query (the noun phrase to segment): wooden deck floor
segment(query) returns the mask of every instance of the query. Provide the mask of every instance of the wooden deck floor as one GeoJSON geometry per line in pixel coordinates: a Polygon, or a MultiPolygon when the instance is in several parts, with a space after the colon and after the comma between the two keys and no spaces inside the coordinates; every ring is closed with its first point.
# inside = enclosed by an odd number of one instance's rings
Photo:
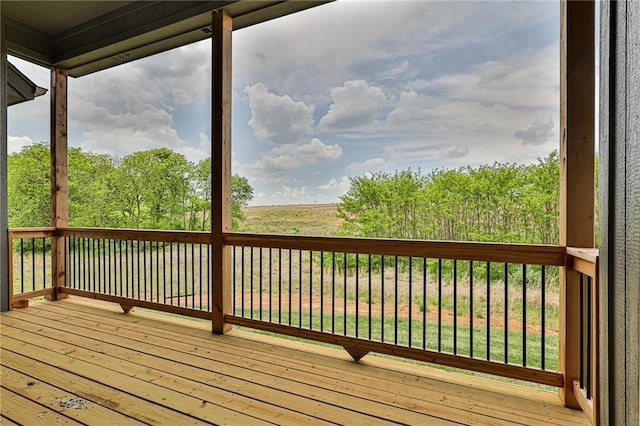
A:
{"type": "Polygon", "coordinates": [[[581,412],[560,407],[556,394],[371,356],[355,364],[344,351],[238,331],[222,336],[210,334],[208,324],[145,312],[120,313],[119,307],[78,299],[70,299],[60,302],[39,302],[26,309],[1,314],[1,422],[8,424],[102,424],[106,425],[151,424],[183,425],[190,424],[321,424],[372,425],[391,424],[435,425],[446,424],[507,425],[535,424],[582,425],[589,423],[581,412]]]}

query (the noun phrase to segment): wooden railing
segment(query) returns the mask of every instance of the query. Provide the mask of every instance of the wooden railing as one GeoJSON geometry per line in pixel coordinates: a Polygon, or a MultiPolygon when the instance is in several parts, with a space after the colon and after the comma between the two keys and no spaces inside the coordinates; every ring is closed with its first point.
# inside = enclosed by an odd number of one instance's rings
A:
{"type": "MultiPolygon", "coordinates": [[[[357,360],[371,351],[563,388],[565,375],[558,368],[559,321],[558,276],[561,270],[576,271],[583,276],[581,320],[582,325],[581,379],[574,384],[574,391],[588,417],[596,419],[597,363],[597,251],[538,245],[286,236],[225,233],[223,243],[231,249],[231,302],[224,320],[228,323],[343,346],[357,360]]],[[[222,285],[211,278],[211,233],[189,232],[73,228],[10,230],[9,237],[13,250],[10,267],[13,284],[13,307],[32,297],[56,294],[71,294],[119,303],[127,311],[136,306],[211,320],[213,286],[222,285]],[[64,284],[54,292],[55,282],[44,274],[38,288],[20,285],[40,278],[28,274],[30,264],[46,271],[47,239],[58,238],[64,243],[64,284]]]]}
{"type": "Polygon", "coordinates": [[[9,301],[9,307],[22,307],[28,305],[28,300],[36,297],[49,296],[53,293],[54,281],[53,283],[51,248],[52,239],[55,234],[55,228],[23,228],[21,229],[10,229],[8,234],[9,246],[9,259],[8,263],[10,288],[9,301]]]}
{"type": "Polygon", "coordinates": [[[598,277],[599,259],[598,249],[584,249],[567,247],[567,269],[579,274],[580,296],[579,305],[580,343],[579,352],[580,372],[579,379],[573,382],[574,394],[581,408],[594,425],[598,424],[598,400],[596,396],[598,392],[599,362],[598,363],[599,345],[598,325],[599,321],[598,277]]]}

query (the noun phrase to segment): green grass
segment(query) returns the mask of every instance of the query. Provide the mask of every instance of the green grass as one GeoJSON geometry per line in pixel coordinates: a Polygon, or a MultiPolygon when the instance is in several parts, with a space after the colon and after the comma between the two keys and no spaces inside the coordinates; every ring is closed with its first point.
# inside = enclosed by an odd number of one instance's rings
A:
{"type": "MultiPolygon", "coordinates": [[[[381,317],[373,317],[370,323],[366,316],[361,315],[357,320],[357,337],[401,345],[409,346],[409,334],[411,334],[411,346],[449,353],[454,353],[454,326],[444,324],[439,328],[436,323],[427,322],[426,331],[421,321],[411,321],[411,327],[407,318],[399,318],[397,324],[397,334],[393,316],[384,318],[384,329],[381,317]],[[441,345],[438,349],[438,336],[440,332],[441,345]],[[427,338],[423,347],[423,336],[427,338]]],[[[345,334],[345,323],[347,336],[356,337],[356,315],[345,316],[341,314],[330,315],[326,314],[321,320],[319,312],[312,316],[307,313],[285,312],[272,311],[272,321],[277,324],[281,313],[281,324],[301,327],[321,331],[332,332],[339,335],[345,334]]],[[[526,365],[535,368],[541,368],[542,342],[540,333],[527,333],[526,350],[526,365]]],[[[504,328],[491,328],[489,334],[490,361],[505,362],[505,343],[504,328]]],[[[508,363],[522,366],[523,333],[519,331],[509,331],[507,338],[507,349],[508,363]]],[[[545,370],[558,371],[558,336],[548,335],[545,338],[545,370]]],[[[472,329],[466,325],[457,325],[456,354],[463,356],[470,356],[472,329]]],[[[487,359],[487,328],[473,327],[473,356],[479,359],[487,359]]],[[[500,378],[502,380],[551,390],[555,388],[509,379],[500,378]]],[[[254,319],[261,319],[259,310],[250,311],[245,310],[244,316],[250,318],[252,313],[254,319]]],[[[450,370],[459,371],[481,376],[494,378],[496,376],[443,367],[450,370]]],[[[284,337],[277,334],[247,329],[247,330],[263,334],[284,337]]],[[[268,312],[262,312],[262,321],[269,321],[268,312]]],[[[284,338],[300,341],[305,340],[289,336],[284,338]]],[[[331,347],[337,346],[318,342],[313,343],[331,347]]],[[[241,310],[237,310],[235,315],[242,316],[241,310]]],[[[425,364],[416,361],[406,360],[404,361],[425,364]]]]}

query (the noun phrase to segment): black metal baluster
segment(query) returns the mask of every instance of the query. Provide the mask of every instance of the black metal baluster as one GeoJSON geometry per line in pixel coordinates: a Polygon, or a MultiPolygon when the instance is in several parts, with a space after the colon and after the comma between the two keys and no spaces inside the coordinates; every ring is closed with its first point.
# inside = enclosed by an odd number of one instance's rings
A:
{"type": "Polygon", "coordinates": [[[399,279],[398,262],[398,256],[395,256],[395,269],[394,274],[395,272],[394,283],[394,344],[398,345],[398,301],[399,303],[398,296],[398,283],[399,279]]]}
{"type": "Polygon", "coordinates": [[[119,272],[120,272],[119,287],[119,295],[122,296],[123,294],[123,288],[122,288],[124,281],[123,273],[122,269],[123,265],[122,256],[123,253],[122,248],[122,240],[118,240],[119,249],[118,251],[119,263],[120,267],[119,272]]]}
{"type": "MultiPolygon", "coordinates": [[[[269,260],[268,264],[269,276],[269,310],[268,308],[269,316],[269,322],[272,322],[272,309],[273,305],[272,301],[273,297],[273,276],[272,272],[273,264],[272,254],[273,252],[273,248],[269,248],[269,260]]],[[[279,264],[278,271],[281,276],[281,262],[279,259],[279,264]]],[[[281,308],[281,304],[280,302],[278,311],[280,317],[281,308]]],[[[281,301],[281,291],[279,291],[279,301],[281,301]]],[[[277,323],[281,323],[280,319],[277,323]]]]}
{"type": "MultiPolygon", "coordinates": [[[[169,246],[169,276],[170,304],[174,305],[173,289],[174,285],[173,280],[173,244],[172,242],[169,246]]],[[[178,280],[178,295],[179,293],[179,278],[178,280]]],[[[179,270],[179,261],[178,263],[178,272],[179,270]]]]}
{"type": "Polygon", "coordinates": [[[413,311],[412,307],[413,303],[413,258],[409,255],[409,284],[408,282],[409,290],[408,288],[409,300],[408,302],[409,306],[408,331],[408,346],[412,348],[412,329],[413,311]]]}
{"type": "Polygon", "coordinates": [[[579,275],[579,290],[580,295],[579,299],[580,311],[580,344],[580,376],[579,378],[580,388],[584,389],[585,379],[585,373],[584,375],[585,367],[584,357],[585,347],[585,340],[584,335],[585,331],[584,318],[585,318],[584,307],[585,302],[584,295],[584,276],[581,272],[579,275]]]}
{"type": "Polygon", "coordinates": [[[83,284],[82,286],[85,291],[87,290],[87,274],[89,273],[88,269],[87,252],[86,244],[87,246],[86,239],[82,237],[82,250],[81,254],[82,254],[83,276],[83,284]]]}
{"type": "Polygon", "coordinates": [[[355,256],[355,337],[357,338],[359,335],[359,253],[356,253],[355,256]]]}
{"type": "Polygon", "coordinates": [[[348,292],[347,279],[347,263],[348,257],[346,251],[343,255],[343,261],[344,265],[343,272],[343,285],[344,289],[343,304],[343,335],[347,336],[347,301],[348,297],[347,290],[348,292]]]}
{"type": "Polygon", "coordinates": [[[195,310],[195,253],[194,244],[192,243],[190,244],[191,250],[191,308],[195,310]]]}
{"type": "Polygon", "coordinates": [[[486,328],[486,347],[487,354],[486,356],[487,360],[491,360],[491,352],[490,348],[491,338],[491,279],[491,267],[490,262],[486,262],[486,276],[487,284],[486,293],[487,297],[486,302],[486,315],[487,319],[486,328]]]}
{"type": "Polygon", "coordinates": [[[593,363],[591,350],[592,344],[592,336],[594,331],[592,325],[592,310],[593,306],[592,283],[592,277],[588,276],[587,279],[587,299],[586,328],[587,332],[586,353],[586,391],[587,399],[592,399],[592,363],[593,363]]]}
{"type": "Polygon", "coordinates": [[[470,357],[473,358],[474,356],[474,297],[473,288],[474,284],[473,267],[473,261],[469,261],[469,282],[470,288],[469,292],[470,296],[470,338],[469,342],[470,348],[470,357]]]}
{"type": "Polygon", "coordinates": [[[278,324],[282,324],[282,249],[278,247],[278,324]]]}
{"type": "Polygon", "coordinates": [[[262,251],[263,253],[263,249],[261,246],[259,249],[259,318],[262,322],[263,316],[263,273],[262,275],[263,262],[262,258],[263,256],[262,251]]]}
{"type": "Polygon", "coordinates": [[[508,353],[508,341],[509,323],[508,319],[509,301],[508,278],[509,274],[508,267],[508,263],[505,263],[504,272],[504,360],[505,364],[509,364],[508,353]]]}
{"type": "Polygon", "coordinates": [[[32,238],[31,241],[31,257],[32,263],[31,267],[32,279],[32,285],[31,289],[32,291],[36,289],[36,268],[35,263],[36,253],[35,242],[35,238],[32,238]]]}
{"type": "Polygon", "coordinates": [[[302,286],[303,282],[302,277],[303,279],[302,264],[302,250],[298,250],[299,262],[299,327],[302,327],[302,286]]]}
{"type": "Polygon", "coordinates": [[[546,369],[546,268],[543,264],[541,267],[541,297],[542,301],[541,312],[541,369],[544,370],[546,369]]]}
{"type": "MultiPolygon", "coordinates": [[[[202,300],[203,294],[203,282],[202,278],[203,276],[202,271],[203,273],[202,266],[203,261],[202,258],[202,244],[198,244],[199,250],[199,283],[199,302],[198,309],[202,311],[203,303],[203,298],[202,300]]],[[[235,299],[235,293],[233,293],[234,297],[234,301],[235,299]]],[[[232,269],[235,270],[235,268],[232,269]]]]}
{"type": "Polygon", "coordinates": [[[254,247],[250,247],[250,303],[250,318],[254,319],[253,318],[254,304],[254,271],[253,273],[254,265],[254,247]]]}
{"type": "Polygon", "coordinates": [[[438,259],[438,351],[441,352],[442,350],[442,259],[438,259]]]}
{"type": "MultiPolygon", "coordinates": [[[[211,293],[211,289],[210,270],[211,266],[210,257],[210,246],[208,243],[206,246],[207,257],[206,255],[207,263],[207,278],[206,282],[207,284],[207,296],[206,300],[207,306],[207,312],[211,311],[210,304],[211,296],[210,298],[211,293]]],[[[234,307],[235,305],[235,298],[236,294],[234,290],[234,307]]],[[[233,267],[234,273],[236,267],[234,261],[234,269],[233,267]]],[[[234,248],[234,254],[235,252],[235,246],[234,248]]],[[[236,314],[234,309],[234,315],[236,314]]]]}
{"type": "MultiPolygon", "coordinates": [[[[292,251],[290,248],[288,251],[288,261],[289,271],[288,275],[289,281],[288,285],[289,289],[288,304],[288,310],[289,314],[288,325],[291,326],[292,322],[292,251]]],[[[281,295],[281,273],[279,271],[279,292],[281,295]]],[[[282,311],[282,305],[281,296],[280,295],[279,306],[279,310],[282,311]]],[[[281,259],[282,255],[282,251],[279,247],[278,251],[279,259],[281,259]]],[[[281,260],[279,260],[279,270],[281,271],[281,260]]],[[[281,324],[281,317],[279,317],[279,321],[281,324]]]]}
{"type": "Polygon", "coordinates": [[[166,272],[166,243],[162,241],[162,250],[163,278],[163,285],[162,290],[164,303],[166,303],[167,297],[166,298],[167,285],[166,281],[167,277],[166,272]]]}
{"type": "Polygon", "coordinates": [[[21,293],[24,293],[24,243],[24,239],[20,237],[20,271],[21,293]]]}
{"type": "Polygon", "coordinates": [[[320,331],[324,331],[324,252],[320,250],[320,331]]]}
{"type": "MultiPolygon", "coordinates": [[[[46,263],[46,245],[45,238],[42,238],[42,253],[43,265],[42,269],[43,279],[43,289],[46,288],[46,270],[47,272],[46,263]]],[[[53,246],[51,249],[53,250],[53,246]]]]}
{"type": "Polygon", "coordinates": [[[372,261],[371,253],[368,256],[368,339],[371,340],[372,338],[372,269],[372,265],[371,259],[372,261]]]}
{"type": "MultiPolygon", "coordinates": [[[[238,300],[238,287],[236,283],[238,276],[237,270],[238,268],[238,264],[236,260],[236,254],[238,250],[238,246],[233,246],[231,253],[231,263],[233,266],[231,269],[231,285],[233,289],[233,299],[231,300],[231,304],[233,307],[233,315],[237,315],[238,305],[237,298],[238,300]]],[[[209,252],[207,250],[207,266],[209,263],[209,255],[208,257],[209,252]]],[[[207,245],[207,249],[210,247],[207,245]]]]}
{"type": "Polygon", "coordinates": [[[457,293],[458,289],[457,280],[457,261],[455,258],[453,261],[453,311],[454,309],[453,316],[453,353],[457,355],[457,329],[458,309],[457,311],[458,306],[457,293]]]}
{"type": "Polygon", "coordinates": [[[381,254],[381,290],[382,294],[381,301],[381,309],[382,313],[381,324],[381,342],[385,342],[385,296],[386,298],[385,291],[385,256],[381,254]]]}
{"type": "Polygon", "coordinates": [[[336,291],[335,283],[336,285],[335,276],[336,257],[335,259],[336,252],[332,252],[332,275],[331,288],[332,286],[331,295],[331,321],[332,325],[331,329],[331,333],[335,335],[335,296],[336,298],[335,289],[336,291]]]}
{"type": "Polygon", "coordinates": [[[241,247],[241,297],[242,295],[241,302],[241,314],[244,318],[245,314],[245,246],[241,247]]]}
{"type": "Polygon", "coordinates": [[[523,314],[522,337],[522,358],[523,366],[526,367],[527,365],[527,279],[526,266],[524,263],[522,266],[522,290],[523,294],[522,309],[523,314]]]}
{"type": "Polygon", "coordinates": [[[427,306],[428,308],[427,301],[427,259],[423,257],[423,278],[422,301],[422,347],[424,351],[427,346],[427,306]]]}
{"type": "Polygon", "coordinates": [[[309,282],[309,328],[313,330],[313,310],[312,306],[313,294],[313,252],[309,250],[309,267],[310,271],[309,282]]]}

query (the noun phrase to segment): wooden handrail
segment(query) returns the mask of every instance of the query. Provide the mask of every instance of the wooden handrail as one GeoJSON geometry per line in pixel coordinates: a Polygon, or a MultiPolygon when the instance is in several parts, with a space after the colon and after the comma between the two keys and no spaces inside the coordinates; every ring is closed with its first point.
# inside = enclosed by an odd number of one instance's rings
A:
{"type": "Polygon", "coordinates": [[[200,231],[176,231],[154,230],[126,229],[100,228],[89,228],[66,227],[57,229],[57,236],[64,237],[95,238],[125,240],[146,241],[176,243],[207,244],[211,244],[211,233],[200,231]]]}
{"type": "Polygon", "coordinates": [[[56,236],[57,228],[49,227],[34,227],[32,228],[10,228],[9,233],[12,238],[40,238],[51,237],[56,236]]]}
{"type": "Polygon", "coordinates": [[[317,237],[301,236],[233,233],[224,233],[224,241],[226,245],[240,246],[320,251],[348,253],[363,253],[377,255],[404,256],[418,257],[514,263],[555,266],[563,266],[565,262],[565,248],[561,246],[548,245],[515,244],[495,243],[413,240],[376,239],[370,238],[317,237]]]}

